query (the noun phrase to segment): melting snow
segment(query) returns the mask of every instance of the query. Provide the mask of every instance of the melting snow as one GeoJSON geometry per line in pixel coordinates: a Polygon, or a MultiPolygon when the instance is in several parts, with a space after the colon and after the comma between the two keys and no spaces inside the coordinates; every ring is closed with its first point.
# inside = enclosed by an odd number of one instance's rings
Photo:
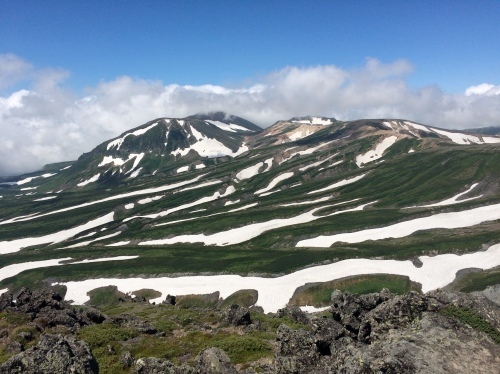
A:
{"type": "MultiPolygon", "coordinates": [[[[150,203],[157,200],[161,199],[163,196],[164,195],[159,195],[157,196],[151,197],[139,200],[137,203],[142,205],[145,204],[150,203]]],[[[133,208],[133,203],[132,206],[133,208]]],[[[127,209],[129,209],[128,207],[127,209]]]]}
{"type": "Polygon", "coordinates": [[[194,294],[206,294],[219,291],[221,297],[226,298],[238,290],[251,288],[258,290],[258,299],[256,304],[262,307],[266,313],[275,312],[279,309],[285,307],[297,288],[307,283],[325,282],[346,277],[367,274],[395,274],[407,276],[413,281],[422,284],[422,291],[425,292],[446,286],[454,280],[458,271],[471,267],[487,269],[500,265],[500,243],[484,251],[462,255],[446,254],[432,257],[424,256],[419,257],[423,264],[420,268],[415,267],[411,261],[356,259],[345,260],[326,265],[311,267],[280,277],[273,278],[247,277],[236,275],[194,276],[151,278],[147,279],[141,278],[107,278],[61,283],[67,287],[66,299],[73,300],[75,304],[83,304],[89,300],[88,292],[96,288],[111,285],[117,286],[121,292],[128,293],[141,289],[148,288],[160,291],[163,296],[151,301],[160,302],[169,294],[181,295],[194,294]]]}
{"type": "Polygon", "coordinates": [[[122,233],[123,232],[119,231],[117,232],[100,237],[89,241],[86,241],[82,242],[67,246],[64,248],[74,248],[78,247],[85,246],[93,242],[104,240],[118,235],[122,233]]]}
{"type": "Polygon", "coordinates": [[[205,164],[198,164],[194,166],[196,167],[195,168],[198,170],[198,169],[202,169],[206,167],[205,164]]]}
{"type": "Polygon", "coordinates": [[[129,136],[137,136],[145,134],[146,132],[155,127],[158,123],[158,122],[155,123],[145,128],[134,131],[126,134],[121,138],[116,139],[107,144],[107,150],[112,149],[110,148],[118,147],[115,149],[119,150],[125,139],[129,136]]]}
{"type": "MultiPolygon", "coordinates": [[[[335,154],[327,158],[316,162],[305,166],[298,169],[301,171],[305,171],[309,169],[320,165],[324,163],[329,160],[338,155],[338,153],[335,154]]],[[[338,162],[341,163],[342,161],[338,162]]]]}
{"type": "Polygon", "coordinates": [[[340,187],[346,185],[356,182],[361,179],[368,174],[366,173],[358,176],[347,179],[342,180],[331,185],[320,189],[311,191],[307,193],[308,195],[326,191],[340,187]]]}
{"type": "Polygon", "coordinates": [[[428,207],[443,206],[452,205],[469,201],[482,197],[482,195],[477,196],[460,200],[458,200],[460,197],[468,193],[474,189],[478,184],[479,183],[474,183],[469,189],[450,198],[440,202],[432,204],[419,206],[411,207],[409,208],[421,208],[428,207]]]}
{"type": "Polygon", "coordinates": [[[253,131],[242,126],[241,126],[234,124],[228,124],[218,121],[207,120],[205,121],[225,131],[232,132],[236,132],[236,130],[246,131],[250,131],[253,132],[253,131]]]}
{"type": "Polygon", "coordinates": [[[288,172],[281,174],[274,178],[268,185],[268,186],[255,192],[255,194],[260,195],[261,193],[264,197],[265,195],[263,194],[271,190],[277,185],[281,182],[293,176],[295,174],[292,172],[288,172]]]}
{"type": "Polygon", "coordinates": [[[58,196],[47,196],[49,197],[45,197],[33,200],[34,201],[41,201],[50,200],[55,198],[58,196]]]}
{"type": "MultiPolygon", "coordinates": [[[[160,192],[173,189],[189,184],[193,183],[197,181],[205,175],[200,175],[195,178],[190,180],[184,181],[170,185],[163,186],[125,193],[113,196],[99,200],[89,202],[65,208],[42,214],[35,213],[25,216],[21,216],[2,221],[0,221],[0,225],[23,221],[31,220],[50,215],[96,204],[109,201],[123,198],[160,192]]],[[[194,187],[184,189],[183,191],[190,189],[198,188],[208,184],[202,184],[194,187]]],[[[206,182],[212,184],[215,182],[206,182]]],[[[215,181],[218,183],[219,181],[215,181]]]]}
{"type": "Polygon", "coordinates": [[[189,171],[189,165],[185,165],[187,166],[183,166],[177,169],[176,173],[181,173],[189,171]]]}
{"type": "Polygon", "coordinates": [[[264,164],[264,162],[260,162],[252,166],[246,168],[236,174],[236,178],[241,181],[244,180],[249,179],[257,175],[259,170],[264,164]]]}
{"type": "Polygon", "coordinates": [[[482,138],[484,142],[485,143],[489,144],[500,143],[500,138],[492,137],[487,137],[483,136],[482,138]]]}
{"type": "Polygon", "coordinates": [[[208,202],[216,200],[219,198],[227,196],[235,192],[235,188],[230,185],[222,195],[218,190],[211,196],[204,197],[193,202],[174,207],[158,213],[147,215],[135,216],[124,219],[124,223],[135,218],[158,218],[166,216],[177,211],[189,208],[198,205],[208,202]]]}
{"type": "Polygon", "coordinates": [[[384,152],[397,141],[397,136],[389,136],[383,140],[378,144],[374,150],[369,151],[363,155],[358,155],[356,158],[356,163],[358,167],[362,167],[362,165],[381,158],[384,152]]]}
{"type": "Polygon", "coordinates": [[[77,186],[82,187],[91,183],[95,182],[99,179],[100,175],[100,172],[89,179],[84,181],[77,184],[77,186]]]}
{"type": "Polygon", "coordinates": [[[115,257],[87,260],[85,260],[69,263],[66,262],[72,259],[71,257],[55,259],[39,261],[28,262],[15,264],[6,266],[0,269],[0,281],[16,275],[24,271],[39,268],[56,266],[78,264],[95,262],[127,260],[136,258],[139,256],[119,256],[115,257]]]}
{"type": "Polygon", "coordinates": [[[327,236],[319,236],[315,238],[299,241],[296,246],[299,247],[329,247],[336,242],[357,243],[363,242],[369,240],[378,240],[392,238],[399,238],[408,236],[419,230],[427,230],[439,228],[446,229],[453,229],[473,226],[486,222],[500,219],[500,204],[491,205],[458,212],[441,213],[429,216],[402,222],[392,225],[379,228],[363,230],[355,232],[338,234],[327,236]]]}
{"type": "Polygon", "coordinates": [[[134,208],[135,204],[133,203],[128,203],[130,204],[126,204],[124,207],[129,210],[134,208]]]}
{"type": "Polygon", "coordinates": [[[121,241],[119,242],[118,242],[106,245],[105,246],[109,247],[120,246],[127,245],[131,242],[129,241],[121,241]]]}
{"type": "Polygon", "coordinates": [[[229,201],[225,202],[224,206],[227,206],[239,203],[240,201],[240,199],[233,201],[229,201]]]}
{"type": "Polygon", "coordinates": [[[71,238],[79,233],[113,221],[114,212],[112,212],[103,216],[76,227],[39,237],[24,238],[7,241],[0,241],[0,254],[4,254],[16,252],[23,248],[36,245],[58,243],[70,238],[71,238]]]}
{"type": "Polygon", "coordinates": [[[319,207],[291,218],[275,219],[265,222],[261,222],[208,235],[203,234],[183,235],[165,239],[151,240],[139,243],[139,245],[159,245],[181,243],[197,243],[202,242],[206,245],[213,245],[222,246],[241,243],[254,238],[267,231],[293,225],[310,222],[322,218],[344,213],[362,210],[368,203],[357,207],[332,213],[325,216],[315,216],[314,213],[321,209],[327,208],[332,206],[319,207]]]}
{"type": "Polygon", "coordinates": [[[132,172],[129,177],[130,179],[135,178],[139,175],[142,170],[142,167],[140,167],[140,168],[132,172]]]}
{"type": "Polygon", "coordinates": [[[481,144],[482,142],[478,137],[471,135],[459,133],[454,133],[442,130],[437,130],[439,129],[432,128],[433,131],[439,134],[443,135],[447,137],[455,143],[458,144],[470,144],[472,143],[481,144]]]}

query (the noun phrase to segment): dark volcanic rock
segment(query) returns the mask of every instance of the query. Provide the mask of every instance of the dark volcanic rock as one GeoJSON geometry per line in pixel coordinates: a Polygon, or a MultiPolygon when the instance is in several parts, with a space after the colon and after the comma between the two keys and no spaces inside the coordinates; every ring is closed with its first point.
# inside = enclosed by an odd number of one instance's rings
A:
{"type": "Polygon", "coordinates": [[[45,288],[31,292],[28,288],[24,288],[15,296],[15,302],[11,301],[11,294],[1,299],[0,303],[2,307],[0,310],[4,310],[15,313],[27,315],[37,326],[44,328],[44,327],[65,326],[71,328],[75,328],[91,324],[102,323],[107,317],[94,308],[89,308],[77,310],[68,303],[57,293],[45,288]]]}
{"type": "Polygon", "coordinates": [[[288,306],[286,307],[278,310],[277,312],[277,316],[278,318],[282,318],[287,316],[289,317],[294,321],[306,325],[310,323],[309,318],[307,314],[300,309],[300,307],[296,306],[288,306]]]}
{"type": "Polygon", "coordinates": [[[232,325],[239,326],[246,326],[251,324],[250,311],[246,308],[242,307],[238,305],[232,305],[224,310],[224,317],[225,321],[232,325]]]}
{"type": "Polygon", "coordinates": [[[189,366],[181,365],[183,366],[178,366],[171,362],[165,359],[155,358],[149,357],[151,358],[144,358],[138,359],[135,363],[135,373],[142,374],[194,374],[195,370],[189,366]]]}
{"type": "Polygon", "coordinates": [[[237,372],[234,366],[230,362],[230,360],[226,353],[221,349],[213,347],[203,350],[196,358],[195,368],[197,374],[236,374],[237,372]]]}
{"type": "Polygon", "coordinates": [[[332,318],[315,318],[311,320],[312,331],[296,330],[283,326],[278,329],[275,369],[277,373],[449,373],[497,373],[500,366],[500,346],[485,334],[472,328],[453,318],[447,317],[439,312],[451,305],[469,310],[480,316],[496,328],[500,325],[500,310],[495,304],[484,298],[478,298],[463,294],[451,294],[440,291],[435,291],[424,295],[413,292],[401,296],[384,292],[366,295],[353,295],[349,293],[333,292],[332,297],[332,318]]]}
{"type": "Polygon", "coordinates": [[[11,374],[15,373],[34,374],[50,373],[55,374],[78,373],[99,373],[98,365],[90,349],[85,342],[79,341],[70,336],[52,335],[42,335],[39,343],[34,347],[12,357],[0,366],[0,373],[11,374]]]}

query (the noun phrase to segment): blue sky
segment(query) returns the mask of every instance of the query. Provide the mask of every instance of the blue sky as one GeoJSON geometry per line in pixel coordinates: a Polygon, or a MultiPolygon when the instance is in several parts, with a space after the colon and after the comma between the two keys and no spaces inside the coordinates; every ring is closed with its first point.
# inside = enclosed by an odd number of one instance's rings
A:
{"type": "Polygon", "coordinates": [[[40,67],[60,67],[70,72],[71,76],[66,83],[76,89],[124,75],[146,79],[159,79],[164,83],[233,85],[287,66],[335,65],[344,68],[360,67],[368,56],[386,62],[404,58],[412,63],[415,70],[410,79],[412,86],[437,84],[448,92],[460,92],[473,85],[485,82],[500,84],[500,1],[492,1],[204,1],[50,1],[1,1],[0,24],[0,51],[13,53],[40,67]]]}
{"type": "Polygon", "coordinates": [[[15,174],[36,169],[47,163],[74,159],[103,142],[157,117],[183,117],[194,113],[221,110],[244,117],[263,127],[293,116],[318,115],[346,120],[364,118],[403,118],[442,128],[458,129],[500,125],[500,0],[379,1],[145,1],[0,1],[0,175],[15,174]]]}

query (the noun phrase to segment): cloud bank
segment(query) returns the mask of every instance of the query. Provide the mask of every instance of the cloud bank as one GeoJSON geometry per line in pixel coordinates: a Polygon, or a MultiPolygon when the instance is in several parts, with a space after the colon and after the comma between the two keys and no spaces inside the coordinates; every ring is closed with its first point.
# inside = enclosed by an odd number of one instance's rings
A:
{"type": "Polygon", "coordinates": [[[436,85],[411,89],[406,81],[413,70],[411,63],[402,59],[391,63],[383,63],[375,59],[367,59],[362,67],[355,69],[344,69],[331,65],[308,67],[288,67],[272,72],[251,84],[229,87],[211,85],[183,86],[122,76],[87,88],[83,96],[64,88],[63,84],[69,75],[66,71],[55,69],[37,69],[28,62],[12,54],[0,56],[0,92],[9,92],[0,95],[0,175],[11,175],[36,170],[48,163],[75,159],[84,152],[88,152],[98,144],[157,117],[184,117],[195,113],[221,110],[246,118],[265,128],[277,120],[306,115],[319,115],[345,120],[364,118],[404,118],[439,127],[456,129],[500,125],[500,86],[484,83],[469,88],[462,94],[447,94],[436,85]],[[20,82],[26,83],[26,89],[6,91],[20,82]]]}

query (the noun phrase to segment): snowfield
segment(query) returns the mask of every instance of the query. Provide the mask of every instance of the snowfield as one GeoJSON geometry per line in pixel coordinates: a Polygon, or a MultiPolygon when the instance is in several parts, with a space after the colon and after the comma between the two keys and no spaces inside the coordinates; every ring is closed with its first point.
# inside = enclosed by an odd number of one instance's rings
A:
{"type": "Polygon", "coordinates": [[[313,214],[322,209],[335,206],[336,205],[330,205],[316,208],[291,218],[274,219],[266,222],[260,222],[221,232],[208,235],[203,234],[185,235],[176,236],[171,238],[145,241],[138,244],[141,245],[160,245],[180,243],[203,243],[207,245],[223,246],[241,243],[254,238],[267,231],[284,227],[310,222],[322,218],[340,214],[362,210],[369,203],[357,207],[336,212],[323,216],[317,216],[313,214]]]}
{"type": "Polygon", "coordinates": [[[208,120],[204,121],[207,122],[225,131],[232,132],[237,132],[236,130],[253,132],[253,131],[242,126],[234,124],[228,124],[218,121],[208,120]]]}
{"type": "Polygon", "coordinates": [[[99,179],[100,175],[100,172],[89,179],[84,181],[77,184],[77,186],[82,187],[94,182],[95,182],[99,179]]]}
{"type": "Polygon", "coordinates": [[[354,183],[358,181],[367,175],[367,173],[358,176],[347,179],[342,180],[331,185],[320,189],[311,191],[307,193],[308,195],[322,192],[337,188],[343,186],[354,183]]]}
{"type": "Polygon", "coordinates": [[[274,312],[287,305],[295,290],[306,283],[325,282],[350,276],[370,274],[394,274],[408,276],[412,281],[420,283],[424,292],[443,287],[452,282],[459,270],[471,268],[489,269],[500,265],[500,243],[484,251],[461,255],[445,254],[432,257],[424,256],[418,257],[423,265],[419,268],[415,267],[411,261],[356,259],[345,260],[326,265],[307,268],[281,277],[272,278],[246,277],[234,275],[193,276],[150,278],[135,278],[121,279],[105,278],[59,283],[67,287],[66,300],[73,300],[73,304],[82,304],[90,300],[87,294],[91,289],[112,285],[117,286],[121,292],[128,293],[146,288],[157,290],[162,293],[161,297],[149,301],[158,303],[164,300],[167,294],[175,295],[206,294],[219,291],[221,297],[226,298],[236,291],[243,289],[254,289],[258,291],[258,299],[256,305],[261,306],[265,313],[274,312]]]}
{"type": "MultiPolygon", "coordinates": [[[[478,184],[479,183],[474,183],[469,189],[450,198],[437,203],[425,205],[420,206],[410,207],[409,208],[421,208],[430,207],[441,206],[445,206],[452,205],[469,201],[477,199],[482,197],[482,195],[477,196],[460,200],[458,200],[460,197],[468,193],[474,189],[478,184]]],[[[403,209],[409,209],[405,208],[403,209]]]]}
{"type": "Polygon", "coordinates": [[[113,221],[114,213],[112,212],[103,216],[76,227],[39,237],[24,238],[7,241],[0,241],[0,254],[5,254],[17,252],[23,248],[36,245],[58,243],[73,237],[79,233],[105,224],[113,221]]]}
{"type": "Polygon", "coordinates": [[[361,168],[363,165],[381,158],[384,152],[397,141],[397,136],[389,136],[383,140],[378,144],[374,150],[371,150],[364,154],[356,156],[356,162],[357,166],[361,168]]]}
{"type": "Polygon", "coordinates": [[[302,240],[297,243],[296,247],[328,247],[337,242],[354,243],[358,243],[370,240],[379,240],[391,238],[399,238],[409,236],[417,231],[434,229],[438,228],[447,229],[453,229],[474,226],[488,221],[492,221],[500,219],[500,203],[468,210],[456,212],[442,213],[402,222],[392,225],[383,227],[327,236],[320,236],[310,239],[302,240]]]}
{"type": "MultiPolygon", "coordinates": [[[[72,260],[71,257],[48,260],[41,261],[37,261],[15,264],[6,266],[0,269],[0,281],[16,275],[24,271],[29,270],[46,267],[77,264],[111,261],[119,261],[133,259],[138,258],[138,256],[118,256],[114,257],[95,259],[89,260],[85,259],[85,260],[68,263],[66,262],[72,260]]],[[[0,290],[0,294],[5,292],[9,289],[0,290]]]]}
{"type": "Polygon", "coordinates": [[[155,123],[143,129],[136,130],[136,131],[125,134],[123,137],[116,139],[107,144],[107,150],[110,150],[111,148],[118,147],[115,149],[119,150],[125,139],[129,136],[137,136],[145,134],[146,132],[155,127],[158,123],[158,122],[155,123]]]}
{"type": "Polygon", "coordinates": [[[271,190],[277,185],[281,182],[292,177],[295,174],[292,172],[287,172],[282,174],[281,174],[274,178],[268,185],[268,186],[255,192],[254,194],[260,195],[265,193],[271,190]]]}
{"type": "MultiPolygon", "coordinates": [[[[137,196],[160,192],[166,191],[187,185],[195,182],[202,178],[206,174],[202,174],[190,180],[184,181],[169,185],[151,188],[120,194],[106,198],[61,209],[46,213],[40,214],[36,213],[24,216],[16,217],[2,221],[0,221],[0,225],[8,224],[16,222],[31,220],[54,214],[89,206],[100,203],[128,197],[137,196]]],[[[185,188],[183,191],[190,189],[198,188],[209,184],[203,184],[189,188],[185,188]]],[[[214,182],[206,182],[210,184],[214,182]]]]}
{"type": "Polygon", "coordinates": [[[184,204],[176,207],[171,208],[161,212],[148,215],[144,215],[129,217],[122,222],[126,222],[136,218],[153,218],[151,219],[160,218],[166,216],[174,212],[185,209],[202,204],[208,202],[214,201],[222,197],[228,196],[235,192],[234,186],[229,186],[224,193],[221,194],[218,190],[211,196],[204,197],[197,200],[193,202],[184,204]]]}

